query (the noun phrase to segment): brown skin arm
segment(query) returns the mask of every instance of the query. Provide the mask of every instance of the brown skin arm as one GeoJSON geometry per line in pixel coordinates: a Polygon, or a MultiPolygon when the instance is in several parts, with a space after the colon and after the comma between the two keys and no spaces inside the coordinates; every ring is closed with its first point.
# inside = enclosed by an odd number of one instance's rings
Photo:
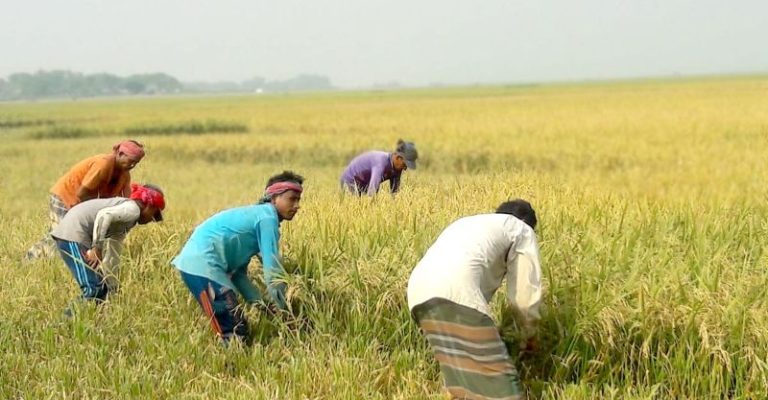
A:
{"type": "Polygon", "coordinates": [[[536,353],[538,350],[539,346],[538,339],[534,336],[532,337],[527,339],[526,343],[525,343],[524,347],[520,346],[522,347],[521,352],[526,353],[536,353]]]}
{"type": "MultiPolygon", "coordinates": [[[[504,307],[502,312],[499,331],[501,336],[515,336],[514,329],[515,325],[524,322],[519,315],[511,306],[508,305],[504,307]]],[[[538,339],[536,333],[529,337],[520,337],[521,341],[519,346],[521,353],[534,353],[538,351],[539,345],[538,339]]],[[[535,331],[532,327],[521,327],[524,331],[533,329],[535,331]]]]}
{"type": "Polygon", "coordinates": [[[77,196],[79,200],[79,202],[83,202],[97,197],[98,195],[98,191],[96,190],[92,190],[81,185],[77,192],[77,196]]]}

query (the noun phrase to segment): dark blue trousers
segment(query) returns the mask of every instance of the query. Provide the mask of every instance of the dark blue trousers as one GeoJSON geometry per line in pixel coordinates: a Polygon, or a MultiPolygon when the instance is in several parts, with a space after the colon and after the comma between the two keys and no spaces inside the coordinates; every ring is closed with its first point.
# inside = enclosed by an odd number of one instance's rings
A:
{"type": "Polygon", "coordinates": [[[248,324],[234,290],[223,286],[207,278],[179,271],[182,279],[210,321],[213,329],[225,343],[234,338],[246,343],[249,332],[248,324]]]}
{"type": "Polygon", "coordinates": [[[57,247],[62,258],[80,287],[83,300],[94,300],[100,302],[105,300],[108,293],[108,288],[102,275],[98,272],[90,267],[86,261],[85,254],[88,249],[79,243],[55,239],[57,247]]]}

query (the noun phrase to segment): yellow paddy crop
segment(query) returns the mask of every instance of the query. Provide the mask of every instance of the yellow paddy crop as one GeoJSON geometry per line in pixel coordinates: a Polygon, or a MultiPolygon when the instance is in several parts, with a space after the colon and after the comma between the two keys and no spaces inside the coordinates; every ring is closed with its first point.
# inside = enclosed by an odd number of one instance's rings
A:
{"type": "MultiPolygon", "coordinates": [[[[517,363],[532,397],[550,399],[768,398],[768,280],[766,183],[768,176],[768,79],[759,77],[685,81],[653,81],[591,85],[506,87],[296,95],[125,99],[0,104],[0,260],[5,273],[0,288],[0,399],[87,398],[442,399],[437,366],[406,310],[405,288],[409,272],[443,227],[458,216],[489,211],[509,197],[527,198],[537,210],[546,289],[540,353],[517,363]],[[251,349],[221,348],[169,262],[196,224],[218,210],[256,201],[268,176],[284,169],[293,169],[308,178],[302,208],[295,220],[283,225],[282,245],[290,280],[289,295],[304,323],[297,329],[248,310],[257,344],[251,349]],[[64,320],[61,312],[78,290],[60,259],[21,264],[23,251],[46,232],[47,190],[70,165],[87,156],[105,151],[128,134],[146,144],[147,156],[133,173],[134,179],[159,184],[167,192],[166,222],[136,229],[129,236],[122,264],[121,291],[97,310],[86,309],[73,321],[64,320]],[[361,150],[392,148],[399,137],[415,141],[421,155],[419,169],[405,173],[402,192],[394,199],[383,193],[376,200],[345,198],[339,194],[338,179],[345,164],[361,150]]],[[[250,273],[259,278],[258,261],[250,273]]]]}

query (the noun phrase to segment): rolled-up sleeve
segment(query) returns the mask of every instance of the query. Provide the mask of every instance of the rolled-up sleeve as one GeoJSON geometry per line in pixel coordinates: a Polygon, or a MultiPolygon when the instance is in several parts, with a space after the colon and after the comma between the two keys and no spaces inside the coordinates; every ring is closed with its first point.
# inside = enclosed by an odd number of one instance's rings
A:
{"type": "Polygon", "coordinates": [[[542,287],[542,276],[538,244],[533,230],[526,226],[523,231],[516,239],[508,254],[507,261],[507,299],[510,306],[515,309],[516,313],[522,320],[522,332],[525,337],[529,337],[535,334],[540,316],[540,308],[543,294],[542,287]]]}

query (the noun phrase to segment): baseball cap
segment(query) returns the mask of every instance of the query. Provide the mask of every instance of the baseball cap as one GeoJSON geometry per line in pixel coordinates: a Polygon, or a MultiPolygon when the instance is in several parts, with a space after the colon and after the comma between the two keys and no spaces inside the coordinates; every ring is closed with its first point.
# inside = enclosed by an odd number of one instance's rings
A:
{"type": "Polygon", "coordinates": [[[410,169],[416,169],[416,161],[418,157],[418,153],[413,142],[406,142],[400,139],[397,144],[396,152],[401,155],[402,155],[409,170],[410,169]]]}

